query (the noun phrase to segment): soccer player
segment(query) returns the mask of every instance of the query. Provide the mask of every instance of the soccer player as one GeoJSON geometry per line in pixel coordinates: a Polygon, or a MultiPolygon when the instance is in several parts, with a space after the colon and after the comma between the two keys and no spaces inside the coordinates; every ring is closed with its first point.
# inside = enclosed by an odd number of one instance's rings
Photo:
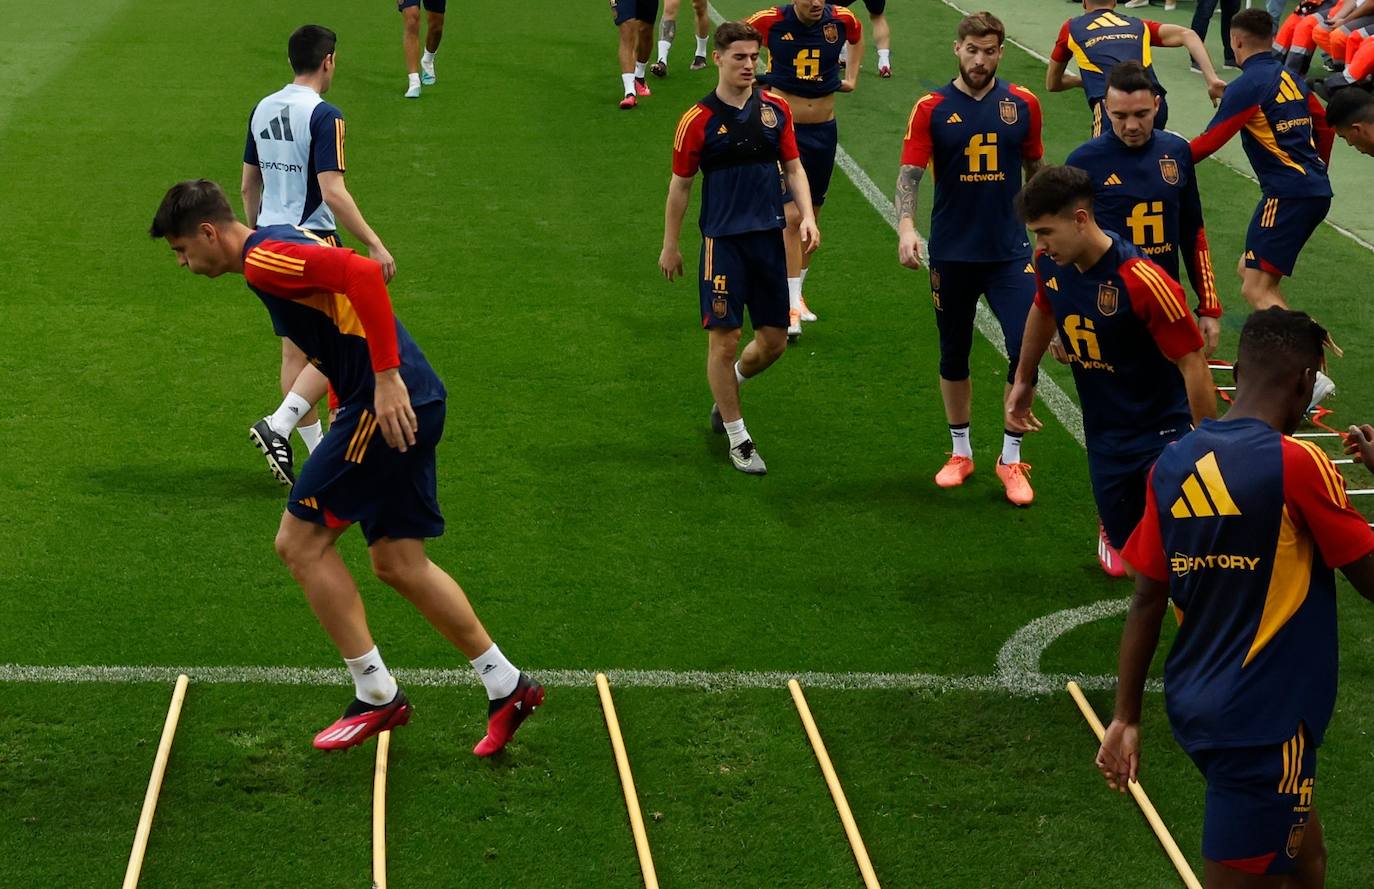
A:
{"type": "MultiPolygon", "coordinates": [[[[249,226],[299,225],[322,239],[337,245],[335,216],[380,265],[388,282],[395,273],[395,262],[386,247],[365,220],[345,184],[345,121],[339,109],[321,98],[331,87],[335,71],[336,33],[319,25],[305,25],[295,31],[288,40],[288,58],[295,76],[293,82],[258,102],[250,115],[241,176],[241,195],[249,226]]],[[[312,453],[323,435],[316,407],[328,388],[324,376],[307,362],[305,354],[280,330],[282,341],[280,383],[284,399],[277,409],[250,429],[250,440],[265,455],[270,472],[285,486],[294,482],[293,455],[289,438],[295,428],[312,453]]]]}
{"type": "MultiPolygon", "coordinates": [[[[797,144],[810,186],[810,196],[817,217],[825,201],[834,166],[838,143],[834,93],[855,90],[864,51],[861,26],[847,7],[830,5],[822,0],[795,0],[789,5],[771,7],[754,14],[746,21],[760,33],[769,52],[767,85],[787,103],[795,120],[797,144]],[[853,45],[852,59],[843,80],[840,75],[839,56],[842,45],[853,45]]],[[[789,197],[786,207],[789,310],[788,338],[793,341],[801,335],[801,322],[817,320],[803,298],[805,278],[814,255],[804,250],[799,227],[805,215],[800,206],[789,197]]]]}
{"type": "Polygon", "coordinates": [[[513,666],[487,634],[458,583],[426,557],[424,539],[440,535],[445,527],[436,497],[435,450],[444,430],[446,389],[392,310],[380,265],[347,249],[329,246],[301,226],[275,225],[253,230],[236,219],[220,186],[206,179],[175,184],[165,195],[149,230],[153,239],[165,238],[182,266],[197,275],[240,274],[265,305],[277,331],[289,337],[319,366],[341,401],[336,420],[296,480],[276,536],[276,548],[345,661],[355,685],[355,698],[341,718],[315,736],[314,746],[325,750],[355,746],[374,734],[409,722],[412,707],[383,662],[368,627],[360,594],[335,544],[353,522],[362,526],[375,576],[410,600],[426,619],[471,661],[490,699],[487,735],[473,749],[478,757],[497,753],[543,699],[544,689],[513,666]]]}
{"type": "Polygon", "coordinates": [[[619,34],[619,48],[618,52],[624,95],[619,106],[623,111],[637,107],[637,97],[646,97],[652,94],[644,77],[653,42],[653,24],[658,12],[658,0],[611,0],[611,8],[619,34]]]}
{"type": "MultiPolygon", "coordinates": [[[[902,151],[895,201],[899,232],[898,260],[912,270],[921,268],[921,246],[914,222],[918,186],[928,164],[934,168],[934,202],[930,246],[929,274],[940,346],[940,389],[952,441],[952,454],[934,479],[942,489],[961,485],[974,470],[970,430],[972,389],[969,364],[979,297],[984,296],[1002,328],[1009,360],[1007,387],[1013,379],[1035,285],[1026,230],[1015,217],[1014,202],[1024,176],[1028,180],[1040,167],[1043,154],[1040,104],[1032,92],[995,77],[1004,49],[1005,31],[1002,22],[988,12],[967,16],[959,23],[954,49],[960,75],[951,82],[918,100],[911,114],[902,151]]],[[[996,471],[1012,504],[1025,507],[1033,501],[1033,490],[1021,455],[1022,433],[1006,429],[996,471]]]]}
{"type": "Polygon", "coordinates": [[[1116,65],[1108,77],[1104,106],[1110,129],[1072,152],[1065,164],[1088,171],[1095,187],[1094,214],[1099,226],[1128,238],[1142,253],[1163,267],[1173,280],[1181,280],[1180,265],[1184,265],[1198,299],[1196,313],[1209,358],[1218,346],[1221,310],[1204,224],[1202,206],[1188,141],[1177,134],[1153,127],[1162,100],[1153,91],[1152,83],[1140,63],[1128,61],[1116,65]]]}
{"type": "MultiPolygon", "coordinates": [[[[658,44],[658,59],[648,70],[658,78],[666,77],[668,73],[668,56],[676,35],[677,25],[677,17],[681,0],[664,0],[663,14],[660,23],[660,38],[658,44]]],[[[689,70],[700,70],[707,67],[707,55],[710,38],[710,21],[707,0],[691,0],[694,12],[696,45],[694,57],[689,70]]]]}
{"type": "MultiPolygon", "coordinates": [[[[870,18],[870,25],[878,55],[878,74],[880,78],[890,79],[892,75],[891,66],[890,27],[885,15],[887,0],[862,0],[870,18]]],[[[848,63],[847,44],[841,51],[841,67],[846,67],[848,63]]],[[[841,0],[836,6],[853,6],[853,0],[841,0]]]]}
{"type": "Polygon", "coordinates": [[[1240,131],[1243,147],[1260,184],[1262,198],[1252,218],[1238,272],[1242,280],[1242,294],[1253,309],[1287,305],[1278,287],[1283,276],[1291,276],[1299,253],[1329,210],[1332,192],[1326,172],[1334,136],[1326,123],[1323,108],[1303,81],[1270,54],[1273,21],[1263,9],[1247,9],[1236,15],[1232,25],[1232,44],[1243,73],[1229,85],[1214,117],[1203,133],[1190,141],[1194,165],[1215,152],[1240,131]]]}
{"type": "MultiPolygon", "coordinates": [[[[1317,755],[1336,702],[1338,659],[1335,569],[1340,569],[1360,594],[1374,600],[1374,533],[1348,502],[1344,482],[1326,455],[1310,443],[1289,436],[1304,417],[1323,358],[1325,331],[1305,314],[1274,307],[1251,315],[1242,332],[1236,369],[1236,397],[1224,420],[1209,421],[1163,452],[1151,475],[1146,511],[1124,554],[1136,570],[1136,586],[1121,643],[1115,712],[1095,761],[1111,787],[1122,791],[1140,773],[1142,692],[1170,599],[1182,621],[1165,664],[1165,705],[1174,736],[1207,780],[1202,847],[1207,887],[1321,889],[1325,884],[1326,849],[1316,801],[1317,755]]],[[[1374,466],[1374,427],[1350,430],[1365,463],[1374,466]]]]}
{"type": "Polygon", "coordinates": [[[1014,385],[1007,399],[1007,428],[1018,433],[1041,428],[1031,410],[1036,369],[1056,331],[1069,355],[1082,412],[1090,478],[1100,520],[1098,555],[1106,570],[1100,538],[1119,551],[1144,512],[1147,473],[1162,450],[1203,418],[1216,415],[1216,395],[1198,326],[1188,311],[1181,285],[1122,236],[1101,230],[1094,216],[1094,182],[1085,171],[1070,166],[1046,167],[1028,182],[1017,197],[1017,212],[1036,237],[1036,296],[1028,318],[1014,385]]]}
{"type": "Polygon", "coordinates": [[[447,0],[423,0],[423,6],[428,15],[423,55],[420,50],[420,15],[422,0],[397,0],[397,8],[403,17],[403,46],[408,72],[408,84],[404,98],[418,98],[421,93],[421,85],[433,85],[436,81],[434,60],[442,39],[447,0]]]}
{"type": "Polygon", "coordinates": [[[683,275],[683,259],[679,245],[681,228],[698,169],[704,176],[699,224],[702,234],[699,287],[702,326],[708,330],[707,378],[715,400],[710,417],[714,432],[728,435],[731,463],[741,472],[763,476],[767,468],[742,420],[739,387],[771,366],[785,350],[788,315],[787,266],[783,239],[784,211],[778,171],[781,165],[787,188],[801,214],[800,233],[806,252],[820,244],[805,169],[801,163],[789,104],[770,92],[756,87],[755,71],[763,38],[750,24],[726,21],[715,31],[713,58],[719,69],[717,88],[682,115],[675,134],[672,173],[665,210],[665,235],[658,268],[670,282],[683,275]],[[745,309],[755,334],[736,361],[745,309]]]}
{"type": "Polygon", "coordinates": [[[1092,137],[1100,136],[1104,127],[1102,105],[1107,75],[1117,63],[1129,60],[1141,62],[1162,102],[1155,123],[1156,128],[1164,129],[1167,122],[1167,105],[1164,88],[1160,85],[1152,66],[1152,47],[1186,47],[1207,85],[1208,93],[1215,101],[1227,85],[1216,74],[1202,41],[1192,30],[1176,25],[1138,19],[1116,11],[1116,0],[1083,0],[1085,13],[1063,23],[1047,69],[1046,87],[1051,93],[1082,87],[1093,116],[1092,137]],[[1076,62],[1080,75],[1069,75],[1064,72],[1070,59],[1076,62]]]}
{"type": "Polygon", "coordinates": [[[1325,110],[1328,123],[1342,139],[1362,153],[1374,156],[1374,96],[1363,90],[1344,90],[1333,97],[1325,110]]]}

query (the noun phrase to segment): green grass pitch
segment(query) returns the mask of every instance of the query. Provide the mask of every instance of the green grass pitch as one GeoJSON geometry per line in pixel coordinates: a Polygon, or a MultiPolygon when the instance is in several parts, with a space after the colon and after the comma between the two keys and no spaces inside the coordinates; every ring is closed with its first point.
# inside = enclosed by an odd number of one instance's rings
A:
{"type": "MultiPolygon", "coordinates": [[[[1012,510],[990,470],[1000,427],[1001,358],[981,339],[974,352],[976,474],[964,489],[940,493],[930,482],[949,444],[938,401],[936,344],[925,277],[897,266],[893,231],[848,178],[836,172],[807,297],[823,320],[744,394],[746,415],[772,472],[762,481],[735,474],[705,421],[709,403],[692,281],[668,285],[656,273],[673,129],[681,113],[715,84],[713,71],[690,73],[687,14],[669,76],[632,115],[619,112],[613,31],[604,5],[538,1],[513,9],[453,4],[435,86],[405,103],[398,18],[385,2],[183,4],[157,0],[91,0],[11,8],[0,43],[0,242],[4,461],[0,461],[0,665],[337,666],[337,657],[271,548],[284,497],[246,441],[246,427],[277,403],[277,344],[262,309],[238,279],[195,280],[144,233],[162,192],[177,179],[209,175],[236,194],[245,122],[252,103],[289,79],[283,44],[294,26],[316,19],[340,32],[335,101],[349,118],[349,187],[398,260],[394,304],[452,392],[439,480],[449,527],[431,553],[461,581],[503,649],[526,668],[992,675],[1003,643],[1036,618],[1128,594],[1098,572],[1084,452],[1057,422],[1026,442],[1038,498],[1031,510],[1012,510]]],[[[1090,764],[1096,745],[1067,695],[955,687],[920,690],[806,690],[884,887],[1162,887],[1176,879],[1131,802],[1108,792],[1090,764]]],[[[411,687],[417,717],[393,738],[389,806],[391,886],[633,889],[640,877],[595,690],[561,684],[497,762],[471,757],[486,711],[477,687],[411,687]]],[[[308,740],[348,699],[346,687],[191,683],[141,882],[146,887],[362,885],[368,876],[371,749],[318,756],[308,740]]],[[[663,887],[840,887],[861,885],[837,818],[785,687],[616,688],[616,698],[663,887]]],[[[17,682],[0,667],[0,857],[8,886],[110,887],[123,873],[171,684],[17,682]]],[[[1374,854],[1364,792],[1373,776],[1374,611],[1342,586],[1343,688],[1320,768],[1333,886],[1362,883],[1374,854]]],[[[839,98],[841,144],[889,195],[912,102],[955,71],[948,49],[959,13],[935,0],[890,3],[897,77],[879,82],[872,50],[857,93],[839,98]]],[[[1304,254],[1289,296],[1329,324],[1348,355],[1335,366],[1339,420],[1369,419],[1374,318],[1366,298],[1369,251],[1324,227],[1304,254]]],[[[1188,857],[1198,866],[1203,782],[1168,735],[1159,694],[1147,697],[1145,784],[1188,857]]],[[[1222,353],[1231,354],[1243,315],[1231,268],[1257,195],[1254,184],[1214,161],[1199,171],[1226,316],[1222,353]]],[[[342,547],[362,581],[373,629],[392,667],[468,669],[408,605],[369,577],[357,534],[342,547]]],[[[1099,676],[1114,671],[1119,617],[1069,631],[1045,652],[1042,670],[1099,676]]],[[[1080,94],[1044,96],[1048,158],[1061,160],[1088,130],[1080,94]]],[[[1001,73],[1040,92],[1042,65],[1010,46],[1001,73]]],[[[1164,75],[1176,107],[1202,99],[1172,60],[1164,75]]],[[[1047,52],[1015,5],[1012,34],[1047,52]]],[[[691,264],[697,245],[693,212],[682,247],[691,264]]],[[[742,0],[724,0],[727,17],[754,11],[742,0]]],[[[1338,144],[1337,165],[1368,163],[1338,144]]],[[[1105,718],[1111,694],[1089,695],[1105,718]]]]}

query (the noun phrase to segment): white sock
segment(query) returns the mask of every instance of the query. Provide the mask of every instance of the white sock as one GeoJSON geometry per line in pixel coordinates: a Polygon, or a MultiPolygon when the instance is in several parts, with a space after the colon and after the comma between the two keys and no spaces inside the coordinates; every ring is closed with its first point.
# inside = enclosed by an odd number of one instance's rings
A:
{"type": "Polygon", "coordinates": [[[708,54],[708,49],[709,37],[698,36],[700,37],[696,37],[696,56],[706,57],[708,54]]]}
{"type": "Polygon", "coordinates": [[[418,72],[413,72],[408,75],[408,83],[411,88],[420,86],[420,76],[418,72]]]}
{"type": "Polygon", "coordinates": [[[800,271],[799,284],[803,295],[804,295],[805,281],[810,267],[803,267],[800,271]]]}
{"type": "Polygon", "coordinates": [[[289,437],[293,429],[295,429],[300,419],[310,411],[311,405],[306,399],[293,391],[288,393],[274,413],[267,418],[268,425],[275,432],[284,437],[289,437]]]}
{"type": "Polygon", "coordinates": [[[636,62],[634,76],[637,79],[643,79],[645,76],[646,62],[636,62]]]}
{"type": "Polygon", "coordinates": [[[658,48],[659,52],[658,61],[665,64],[667,63],[669,53],[671,46],[671,41],[661,40],[658,43],[658,48]]]}
{"type": "Polygon", "coordinates": [[[970,434],[970,424],[966,423],[959,425],[950,425],[949,429],[951,434],[952,442],[952,452],[954,456],[972,458],[970,434]]]}
{"type": "Polygon", "coordinates": [[[323,435],[322,425],[321,421],[317,419],[313,424],[298,426],[296,430],[305,444],[307,449],[307,453],[313,453],[322,439],[323,435]]]}
{"type": "Polygon", "coordinates": [[[496,700],[510,695],[517,686],[520,672],[504,655],[495,643],[490,649],[470,661],[486,688],[489,700],[496,700]]]}
{"type": "Polygon", "coordinates": [[[729,438],[730,448],[736,447],[743,442],[749,440],[749,435],[745,427],[742,417],[740,419],[724,423],[725,430],[729,438]]]}
{"type": "Polygon", "coordinates": [[[1004,432],[1004,440],[1001,460],[1004,465],[1010,465],[1021,462],[1021,455],[1022,435],[1004,432]]]}
{"type": "Polygon", "coordinates": [[[742,373],[741,363],[737,361],[734,366],[735,375],[738,385],[742,385],[749,378],[742,373]]]}
{"type": "Polygon", "coordinates": [[[800,277],[788,277],[787,283],[789,294],[789,304],[790,310],[800,311],[800,306],[802,294],[800,277]]]}
{"type": "Polygon", "coordinates": [[[634,95],[634,83],[635,75],[631,73],[623,73],[622,78],[625,95],[634,95]]]}
{"type": "Polygon", "coordinates": [[[422,64],[432,66],[434,62],[435,52],[432,52],[426,49],[423,53],[422,58],[422,64]]]}
{"type": "Polygon", "coordinates": [[[890,67],[890,49],[878,49],[878,61],[880,67],[890,67]]]}
{"type": "Polygon", "coordinates": [[[394,701],[398,688],[397,683],[387,669],[379,653],[378,649],[375,645],[370,651],[356,658],[344,658],[345,662],[355,684],[355,694],[358,699],[368,704],[383,705],[394,701]]]}

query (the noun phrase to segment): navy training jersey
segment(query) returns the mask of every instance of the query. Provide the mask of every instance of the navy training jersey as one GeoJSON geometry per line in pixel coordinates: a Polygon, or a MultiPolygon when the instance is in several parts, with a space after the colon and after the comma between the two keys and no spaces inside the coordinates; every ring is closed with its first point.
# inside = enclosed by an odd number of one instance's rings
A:
{"type": "Polygon", "coordinates": [[[1022,186],[1022,162],[1043,157],[1041,108],[1031,91],[999,79],[981,99],[973,99],[952,82],[917,100],[910,117],[902,149],[901,164],[923,168],[931,164],[935,190],[929,244],[930,258],[940,261],[993,262],[1027,258],[1031,250],[1026,231],[1013,209],[1014,200],[1022,186]]]}
{"type": "Polygon", "coordinates": [[[1243,146],[1265,197],[1330,197],[1333,193],[1326,173],[1335,133],[1327,124],[1323,107],[1302,79],[1266,52],[1253,55],[1242,64],[1242,74],[1227,86],[1212,122],[1190,143],[1195,163],[1217,151],[1239,131],[1243,146]]]}
{"type": "Polygon", "coordinates": [[[1107,232],[1113,244],[1093,267],[1082,273],[1073,265],[1059,266],[1043,253],[1036,253],[1037,307],[1053,316],[1063,345],[1068,352],[1081,407],[1087,448],[1092,452],[1109,456],[1140,454],[1159,450],[1160,442],[1172,440],[1191,425],[1192,417],[1182,374],[1172,362],[1204,346],[1197,324],[1188,312],[1181,287],[1158,265],[1144,258],[1136,247],[1114,233],[1107,232]]]}
{"type": "Polygon", "coordinates": [[[1374,536],[1363,517],[1349,506],[1343,480],[1327,456],[1312,443],[1284,436],[1261,420],[1247,419],[1204,421],[1198,429],[1163,451],[1152,472],[1145,514],[1122,554],[1140,573],[1167,584],[1181,623],[1165,665],[1166,706],[1174,734],[1185,750],[1271,745],[1290,739],[1301,722],[1319,746],[1335,705],[1338,666],[1335,570],[1374,552],[1374,536]]]}
{"type": "Polygon", "coordinates": [[[768,85],[793,95],[814,98],[838,92],[841,81],[839,61],[841,50],[845,43],[854,44],[861,40],[862,30],[857,18],[848,8],[825,5],[820,17],[815,23],[807,24],[798,17],[792,4],[764,9],[749,17],[745,22],[758,30],[769,53],[768,68],[764,76],[768,85]]]}
{"type": "Polygon", "coordinates": [[[258,229],[247,239],[244,249],[244,273],[247,284],[266,306],[277,335],[289,338],[326,377],[342,405],[355,404],[373,406],[376,372],[398,366],[414,407],[446,398],[446,390],[419,348],[393,313],[379,269],[374,262],[359,257],[350,249],[329,246],[308,231],[297,227],[281,225],[258,229]]]}
{"type": "Polygon", "coordinates": [[[334,232],[336,225],[332,211],[323,200],[317,177],[322,172],[344,172],[345,123],[341,112],[308,86],[293,83],[261,100],[255,107],[250,117],[243,162],[261,169],[263,189],[257,220],[258,225],[297,225],[319,232],[334,232]]]}
{"type": "Polygon", "coordinates": [[[1073,150],[1064,163],[1087,171],[1095,183],[1094,214],[1100,227],[1128,238],[1143,254],[1164,268],[1174,280],[1181,280],[1180,265],[1185,265],[1198,298],[1198,315],[1216,317],[1222,314],[1203,219],[1201,201],[1188,141],[1175,133],[1155,129],[1144,146],[1127,147],[1109,127],[1104,133],[1073,150]]]}
{"type": "Polygon", "coordinates": [[[799,158],[791,114],[786,101],[766,91],[755,89],[742,110],[729,105],[712,92],[682,115],[676,130],[672,163],[674,175],[692,178],[700,168],[704,179],[699,220],[703,236],[716,237],[785,228],[783,185],[780,164],[799,158]]]}
{"type": "Polygon", "coordinates": [[[1160,96],[1166,93],[1159,83],[1152,66],[1152,47],[1161,45],[1159,35],[1160,23],[1139,19],[1112,9],[1096,9],[1064,22],[1051,55],[1054,61],[1064,63],[1074,59],[1078,67],[1085,95],[1090,106],[1105,97],[1107,76],[1115,65],[1124,61],[1136,61],[1142,65],[1160,96]]]}

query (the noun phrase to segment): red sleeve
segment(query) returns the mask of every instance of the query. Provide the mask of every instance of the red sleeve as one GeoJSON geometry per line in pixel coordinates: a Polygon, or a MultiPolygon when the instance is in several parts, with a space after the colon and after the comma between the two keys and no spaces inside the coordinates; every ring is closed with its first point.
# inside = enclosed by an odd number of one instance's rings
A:
{"type": "Polygon", "coordinates": [[[1318,152],[1324,163],[1329,164],[1335,136],[1335,132],[1329,125],[1326,118],[1324,107],[1314,93],[1309,93],[1308,100],[1309,109],[1313,120],[1313,130],[1318,152]]]}
{"type": "Polygon", "coordinates": [[[1159,521],[1159,512],[1153,485],[1153,467],[1147,480],[1146,501],[1144,514],[1121,553],[1123,559],[1139,573],[1159,582],[1168,582],[1170,576],[1167,555],[1164,549],[1159,521]]]}
{"type": "Polygon", "coordinates": [[[321,293],[342,293],[349,300],[363,328],[375,372],[400,366],[395,319],[380,267],[376,262],[359,256],[350,249],[272,240],[268,239],[251,248],[243,260],[246,281],[255,288],[277,297],[290,300],[304,300],[321,293]]]}
{"type": "Polygon", "coordinates": [[[784,17],[782,11],[776,7],[771,7],[755,13],[746,19],[746,23],[755,28],[762,37],[764,48],[768,47],[771,27],[784,17]]]}
{"type": "Polygon", "coordinates": [[[1142,20],[1147,29],[1149,36],[1149,41],[1151,46],[1163,46],[1160,35],[1161,23],[1149,20],[1142,20]]]}
{"type": "Polygon", "coordinates": [[[1163,354],[1173,362],[1205,346],[1196,322],[1188,309],[1183,288],[1162,267],[1149,260],[1135,258],[1127,261],[1119,272],[1126,285],[1134,313],[1146,323],[1152,336],[1163,354]]]}
{"type": "Polygon", "coordinates": [[[783,126],[779,146],[781,162],[786,163],[799,158],[799,151],[796,141],[794,123],[789,104],[782,97],[770,92],[764,92],[764,101],[770,102],[783,114],[783,126]]]}
{"type": "Polygon", "coordinates": [[[1073,54],[1068,45],[1069,39],[1069,21],[1065,21],[1062,26],[1051,53],[1051,57],[1055,62],[1066,63],[1073,58],[1073,54]]]}
{"type": "Polygon", "coordinates": [[[1041,159],[1044,155],[1044,150],[1042,138],[1042,113],[1038,99],[1033,93],[1023,87],[1011,84],[1010,91],[1022,99],[1028,105],[1029,125],[1026,139],[1022,146],[1022,157],[1029,160],[1041,159]]]}
{"type": "Polygon", "coordinates": [[[1191,140],[1190,147],[1194,163],[1199,162],[1217,151],[1246,126],[1246,122],[1254,115],[1259,105],[1251,105],[1222,118],[1222,111],[1227,110],[1224,96],[1221,108],[1203,133],[1191,140]]]}
{"type": "Polygon", "coordinates": [[[847,44],[858,44],[862,38],[862,29],[859,20],[847,7],[835,7],[835,14],[845,25],[847,44]]]}
{"type": "Polygon", "coordinates": [[[917,101],[910,115],[902,149],[900,163],[924,169],[930,161],[933,151],[930,128],[931,115],[943,98],[937,94],[928,94],[917,101]]]}
{"type": "Polygon", "coordinates": [[[1302,523],[1311,534],[1327,566],[1334,569],[1344,567],[1374,552],[1374,534],[1365,518],[1349,505],[1344,480],[1324,452],[1311,442],[1286,437],[1283,442],[1284,478],[1284,497],[1290,516],[1302,523]]]}
{"type": "Polygon", "coordinates": [[[704,143],[705,129],[711,115],[708,109],[697,103],[681,117],[674,138],[672,166],[673,173],[679,176],[689,178],[695,176],[699,166],[701,150],[704,143]]]}

